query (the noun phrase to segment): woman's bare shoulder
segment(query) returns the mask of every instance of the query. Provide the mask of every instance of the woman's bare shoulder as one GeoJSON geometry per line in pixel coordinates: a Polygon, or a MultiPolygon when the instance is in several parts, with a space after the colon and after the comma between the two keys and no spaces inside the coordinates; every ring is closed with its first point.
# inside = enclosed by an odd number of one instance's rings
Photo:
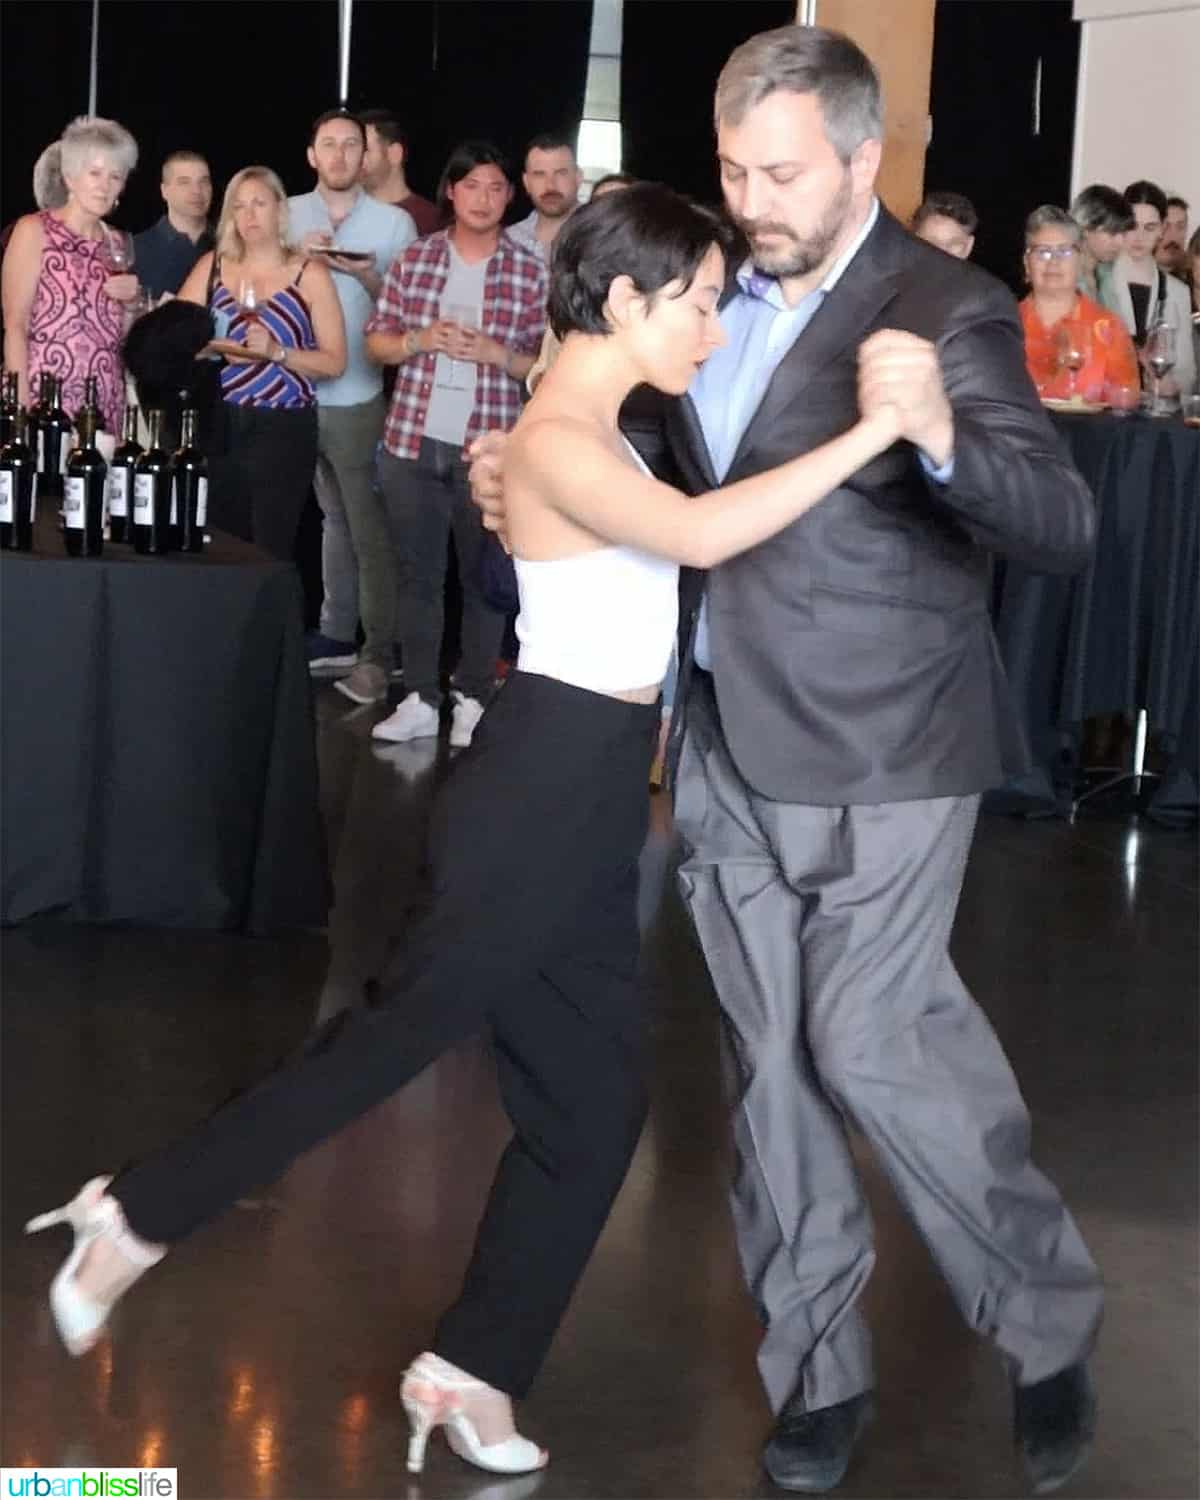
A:
{"type": "Polygon", "coordinates": [[[568,471],[580,463],[608,455],[615,456],[611,440],[596,423],[559,411],[535,414],[531,409],[521,419],[511,434],[505,457],[506,468],[511,461],[534,471],[554,470],[560,472],[568,471]]]}

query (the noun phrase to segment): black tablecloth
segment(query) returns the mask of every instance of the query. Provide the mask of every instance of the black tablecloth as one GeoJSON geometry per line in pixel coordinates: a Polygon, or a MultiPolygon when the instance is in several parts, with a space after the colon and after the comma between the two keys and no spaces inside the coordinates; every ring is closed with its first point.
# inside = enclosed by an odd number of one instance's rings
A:
{"type": "Polygon", "coordinates": [[[74,920],[265,932],[325,922],[330,894],[318,792],[313,719],[298,579],[293,568],[219,532],[201,556],[138,557],[128,546],[109,545],[101,559],[66,558],[52,513],[39,519],[34,553],[0,552],[0,620],[2,624],[2,919],[10,924],[50,910],[74,920]]]}
{"type": "Polygon", "coordinates": [[[1053,419],[1096,498],[1099,520],[1096,550],[1087,570],[1068,578],[1033,573],[1012,562],[998,564],[994,618],[999,645],[1032,748],[1035,771],[987,800],[993,808],[1032,811],[1068,810],[1079,760],[1082,721],[1097,715],[1148,713],[1149,728],[1168,756],[1167,768],[1149,813],[1171,822],[1195,818],[1200,780],[1200,736],[1197,729],[1197,673],[1200,669],[1200,432],[1176,420],[1055,415],[1053,419]]]}

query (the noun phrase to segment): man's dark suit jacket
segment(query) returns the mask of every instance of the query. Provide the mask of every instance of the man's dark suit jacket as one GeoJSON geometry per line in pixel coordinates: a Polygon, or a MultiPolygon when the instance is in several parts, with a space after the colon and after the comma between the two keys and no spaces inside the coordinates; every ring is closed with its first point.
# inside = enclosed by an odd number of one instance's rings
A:
{"type": "MultiPolygon", "coordinates": [[[[1092,497],[1059,443],[1026,372],[1021,331],[1013,296],[991,276],[916,239],[884,210],[862,246],[775,373],[740,443],[725,484],[770,469],[846,430],[856,418],[856,350],[865,337],[882,327],[908,331],[936,343],[954,416],[953,474],[945,486],[929,480],[912,445],[896,443],[781,534],[701,576],[686,576],[682,590],[681,677],[673,742],[683,733],[700,594],[707,584],[713,681],[726,739],[740,773],[754,790],[773,800],[822,805],[873,804],[979,792],[1026,768],[1026,750],[989,621],[990,555],[1010,556],[1044,572],[1066,572],[1084,565],[1094,539],[1092,497]]],[[[622,425],[656,472],[694,494],[717,486],[695,409],[688,397],[651,403],[643,392],[622,413],[622,425]]]]}

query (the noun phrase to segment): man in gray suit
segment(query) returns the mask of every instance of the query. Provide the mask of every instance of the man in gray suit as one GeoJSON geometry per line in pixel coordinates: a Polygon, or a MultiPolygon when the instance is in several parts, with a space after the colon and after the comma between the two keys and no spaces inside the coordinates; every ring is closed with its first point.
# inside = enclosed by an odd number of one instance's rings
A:
{"type": "MultiPolygon", "coordinates": [[[[1102,1311],[1099,1276],[1058,1193],[1029,1161],[1029,1117],[991,1027],[956,974],[947,947],[981,792],[1020,768],[1023,750],[987,616],[990,553],[1003,553],[1048,571],[1080,567],[1093,543],[1093,507],[1083,482],[1063,455],[1027,375],[1013,297],[986,273],[912,238],[874,197],[882,131],[879,81],[868,59],[844,36],[792,25],[753,38],[732,55],[717,85],[716,120],[723,193],[750,247],[722,303],[728,343],[711,356],[686,398],[665,403],[666,440],[686,486],[697,493],[775,466],[841,432],[855,417],[858,346],[868,389],[902,409],[905,438],[776,538],[685,587],[681,681],[675,726],[676,822],[687,848],[681,883],[720,1000],[736,1087],[734,1216],[745,1275],[766,1327],[758,1364],[777,1420],[763,1460],[781,1486],[814,1493],[837,1485],[872,1406],[872,1352],[859,1301],[874,1261],[869,1214],[846,1136],[851,1122],[867,1137],[972,1327],[997,1343],[1012,1369],[1017,1442],[1035,1491],[1056,1489],[1085,1458],[1095,1419],[1086,1363],[1102,1311]]],[[[651,463],[662,455],[650,422],[625,424],[651,463]]]]}

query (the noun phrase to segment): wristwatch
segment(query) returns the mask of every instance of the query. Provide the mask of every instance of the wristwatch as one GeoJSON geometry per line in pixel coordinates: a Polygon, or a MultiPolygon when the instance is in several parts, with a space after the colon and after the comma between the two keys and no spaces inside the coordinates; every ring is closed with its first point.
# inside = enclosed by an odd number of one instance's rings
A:
{"type": "Polygon", "coordinates": [[[419,339],[420,335],[417,330],[408,330],[404,336],[404,349],[405,357],[410,358],[414,356],[419,350],[419,339]]]}

